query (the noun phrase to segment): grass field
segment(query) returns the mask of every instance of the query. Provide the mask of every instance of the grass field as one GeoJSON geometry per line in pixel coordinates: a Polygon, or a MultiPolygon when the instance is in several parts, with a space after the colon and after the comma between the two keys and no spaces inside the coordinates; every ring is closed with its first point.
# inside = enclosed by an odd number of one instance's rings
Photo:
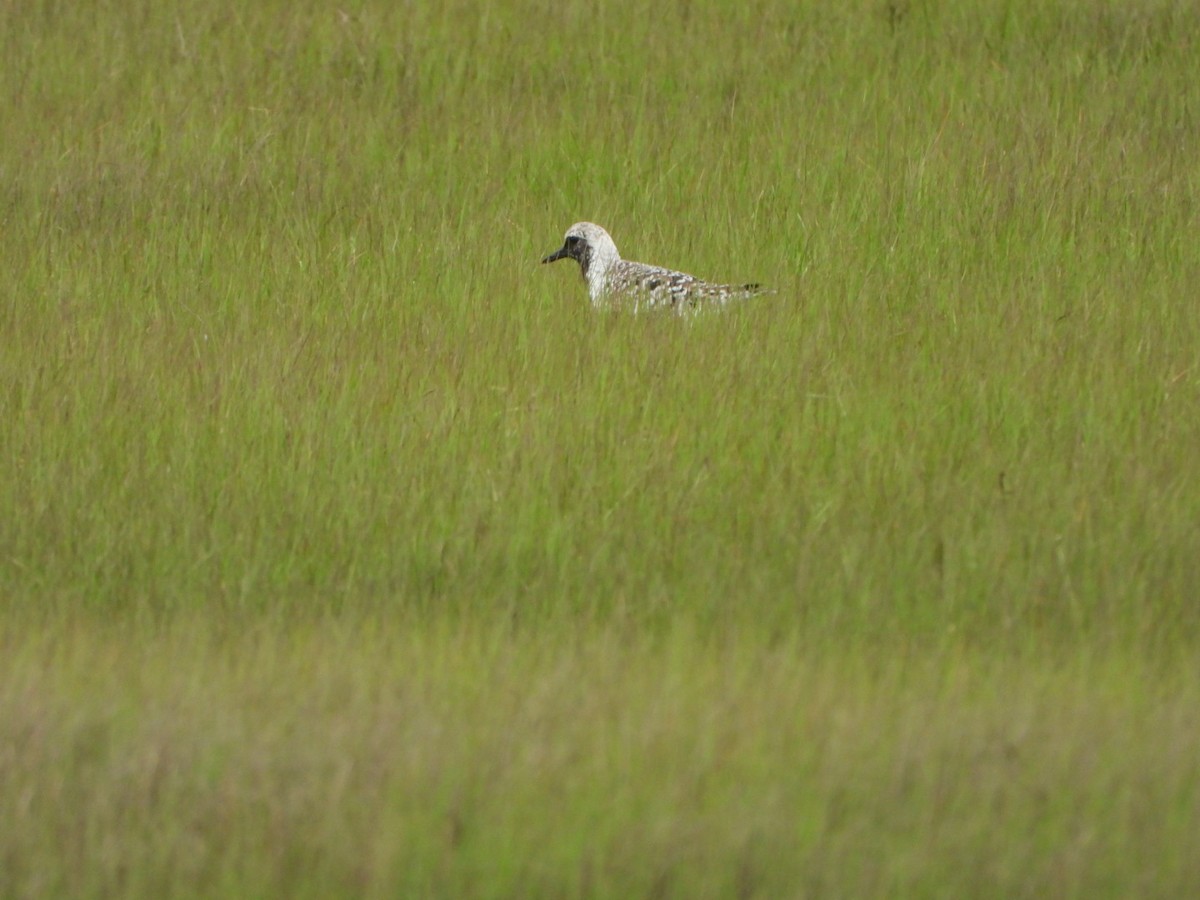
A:
{"type": "Polygon", "coordinates": [[[1192,896],[1200,892],[1200,13],[1192,3],[1149,1],[617,3],[109,3],[10,3],[0,15],[0,897],[457,897],[1192,896]],[[573,264],[537,265],[578,219],[604,224],[625,255],[721,280],[766,282],[778,293],[697,321],[593,312],[573,264]]]}

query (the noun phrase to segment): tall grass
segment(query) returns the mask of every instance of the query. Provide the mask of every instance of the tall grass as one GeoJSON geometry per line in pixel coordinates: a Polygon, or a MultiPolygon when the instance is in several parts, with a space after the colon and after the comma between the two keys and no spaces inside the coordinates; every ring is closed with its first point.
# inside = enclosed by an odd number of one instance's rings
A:
{"type": "Polygon", "coordinates": [[[132,646],[90,629],[19,641],[18,658],[6,657],[0,707],[5,736],[19,740],[22,753],[3,768],[4,892],[11,895],[552,896],[1040,895],[1165,896],[1196,883],[1197,685],[1183,670],[1125,656],[1059,663],[1031,657],[1023,666],[977,654],[871,656],[832,648],[815,655],[738,639],[705,648],[684,630],[660,640],[602,630],[565,652],[538,633],[501,636],[492,628],[423,629],[407,636],[360,626],[273,629],[215,641],[192,625],[132,646]]]}
{"type": "Polygon", "coordinates": [[[1195,892],[1195,715],[1200,567],[1200,321],[1198,12],[1175,2],[743,4],[261,4],[18,4],[0,11],[0,266],[0,582],[4,693],[1,865],[10,895],[379,893],[609,895],[1115,892],[1179,895],[1195,892]],[[575,272],[536,263],[579,218],[603,223],[625,255],[721,279],[766,281],[779,293],[696,323],[595,314],[575,272]],[[405,786],[437,763],[435,798],[405,786]],[[419,696],[412,728],[389,698],[419,696]]]}

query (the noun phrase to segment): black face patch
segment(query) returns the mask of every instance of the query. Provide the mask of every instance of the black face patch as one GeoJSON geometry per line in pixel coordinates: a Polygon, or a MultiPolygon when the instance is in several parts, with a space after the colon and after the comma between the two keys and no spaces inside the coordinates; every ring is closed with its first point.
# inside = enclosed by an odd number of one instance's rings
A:
{"type": "Polygon", "coordinates": [[[592,248],[588,241],[576,235],[567,237],[564,249],[568,256],[578,261],[585,277],[589,269],[592,257],[592,248]]]}
{"type": "Polygon", "coordinates": [[[549,263],[568,257],[578,261],[585,279],[592,260],[592,247],[586,239],[578,235],[568,235],[565,239],[564,245],[558,250],[542,259],[542,263],[549,263]]]}

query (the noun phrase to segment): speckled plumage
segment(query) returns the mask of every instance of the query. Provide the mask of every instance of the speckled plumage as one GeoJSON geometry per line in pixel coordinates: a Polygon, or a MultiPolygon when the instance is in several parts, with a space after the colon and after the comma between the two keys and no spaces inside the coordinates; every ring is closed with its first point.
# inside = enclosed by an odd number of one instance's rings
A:
{"type": "Polygon", "coordinates": [[[629,309],[633,311],[669,309],[682,314],[725,305],[729,302],[765,292],[758,284],[730,285],[705,282],[689,274],[651,265],[622,259],[610,235],[600,226],[587,222],[579,222],[566,231],[563,247],[542,259],[543,264],[569,257],[578,262],[594,306],[629,309]]]}

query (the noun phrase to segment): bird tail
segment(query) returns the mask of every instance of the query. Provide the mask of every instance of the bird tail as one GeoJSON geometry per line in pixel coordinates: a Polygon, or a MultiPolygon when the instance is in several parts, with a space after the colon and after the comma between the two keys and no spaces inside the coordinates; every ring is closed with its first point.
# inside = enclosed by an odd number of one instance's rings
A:
{"type": "Polygon", "coordinates": [[[767,287],[760,283],[746,283],[748,284],[739,285],[736,289],[742,292],[746,297],[777,293],[775,289],[767,287]]]}

